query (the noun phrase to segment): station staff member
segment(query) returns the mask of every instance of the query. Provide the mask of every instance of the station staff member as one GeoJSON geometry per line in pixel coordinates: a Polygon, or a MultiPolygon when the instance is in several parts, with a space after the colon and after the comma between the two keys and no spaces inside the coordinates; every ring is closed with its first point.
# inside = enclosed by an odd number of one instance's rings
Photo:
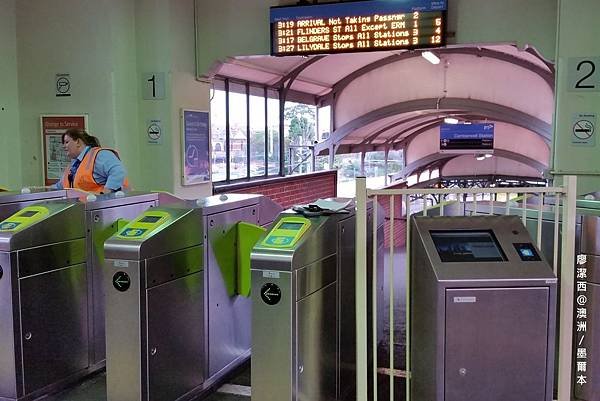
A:
{"type": "Polygon", "coordinates": [[[69,129],[62,136],[62,146],[72,160],[71,166],[65,169],[62,179],[53,186],[58,189],[73,188],[95,193],[108,193],[129,188],[125,170],[115,150],[101,147],[97,139],[82,130],[76,129],[69,129]]]}

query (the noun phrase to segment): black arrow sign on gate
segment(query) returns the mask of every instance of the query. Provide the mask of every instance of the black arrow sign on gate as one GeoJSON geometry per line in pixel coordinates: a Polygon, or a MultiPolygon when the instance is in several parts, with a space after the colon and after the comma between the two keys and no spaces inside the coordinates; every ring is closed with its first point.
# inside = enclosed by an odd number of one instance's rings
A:
{"type": "Polygon", "coordinates": [[[122,292],[127,291],[130,287],[131,283],[131,279],[130,278],[126,272],[118,271],[120,272],[115,273],[113,277],[113,285],[115,289],[122,292]]]}
{"type": "Polygon", "coordinates": [[[262,286],[260,293],[261,293],[261,297],[264,302],[269,305],[274,305],[278,303],[281,299],[281,290],[276,284],[272,283],[267,283],[262,286]]]}

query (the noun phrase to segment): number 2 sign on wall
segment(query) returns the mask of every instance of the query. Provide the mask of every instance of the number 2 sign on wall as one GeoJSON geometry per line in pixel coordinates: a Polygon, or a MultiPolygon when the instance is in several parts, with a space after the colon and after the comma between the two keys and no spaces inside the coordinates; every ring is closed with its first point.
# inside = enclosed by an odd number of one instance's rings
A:
{"type": "Polygon", "coordinates": [[[568,58],[568,80],[569,84],[568,89],[570,91],[580,91],[595,92],[600,91],[600,57],[583,57],[579,58],[568,58]]]}

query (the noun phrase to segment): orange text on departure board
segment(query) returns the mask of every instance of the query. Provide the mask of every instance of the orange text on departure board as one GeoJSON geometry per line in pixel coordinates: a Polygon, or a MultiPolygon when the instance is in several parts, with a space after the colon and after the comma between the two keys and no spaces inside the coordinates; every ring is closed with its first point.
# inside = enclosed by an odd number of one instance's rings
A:
{"type": "Polygon", "coordinates": [[[327,18],[304,19],[293,21],[280,21],[273,24],[274,41],[275,45],[274,53],[282,55],[287,54],[317,53],[338,52],[342,51],[383,50],[394,48],[433,47],[443,45],[444,24],[442,12],[436,11],[430,12],[415,12],[383,15],[351,16],[327,18]]]}

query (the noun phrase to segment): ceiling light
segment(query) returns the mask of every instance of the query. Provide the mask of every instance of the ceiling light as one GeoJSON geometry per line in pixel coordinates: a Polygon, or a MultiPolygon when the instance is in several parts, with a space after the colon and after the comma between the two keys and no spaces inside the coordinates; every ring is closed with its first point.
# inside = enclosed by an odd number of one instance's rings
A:
{"type": "Polygon", "coordinates": [[[483,156],[486,158],[491,158],[492,156],[492,154],[488,154],[490,153],[486,154],[483,156]]]}
{"type": "Polygon", "coordinates": [[[435,64],[439,64],[440,62],[440,58],[433,53],[429,51],[426,51],[421,53],[422,57],[429,61],[430,63],[435,64]]]}
{"type": "Polygon", "coordinates": [[[450,117],[446,117],[445,119],[444,117],[444,123],[449,124],[458,124],[459,120],[455,118],[450,117]]]}
{"type": "Polygon", "coordinates": [[[481,154],[476,154],[475,156],[476,160],[481,161],[485,159],[486,157],[485,155],[481,154]]]}

